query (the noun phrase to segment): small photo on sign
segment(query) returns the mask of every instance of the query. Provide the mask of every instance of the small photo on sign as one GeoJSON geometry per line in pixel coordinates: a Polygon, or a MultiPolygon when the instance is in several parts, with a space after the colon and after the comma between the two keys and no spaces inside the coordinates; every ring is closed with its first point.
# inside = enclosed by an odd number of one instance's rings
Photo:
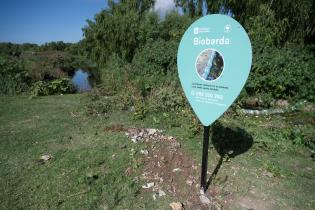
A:
{"type": "Polygon", "coordinates": [[[201,52],[198,56],[196,62],[196,70],[198,74],[203,80],[210,81],[215,80],[220,77],[223,71],[224,65],[224,63],[222,55],[216,50],[210,48],[201,52]]]}

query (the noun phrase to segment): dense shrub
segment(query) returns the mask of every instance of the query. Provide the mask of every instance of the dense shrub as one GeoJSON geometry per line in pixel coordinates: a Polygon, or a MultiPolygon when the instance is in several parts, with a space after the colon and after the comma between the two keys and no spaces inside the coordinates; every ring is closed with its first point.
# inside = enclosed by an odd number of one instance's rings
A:
{"type": "Polygon", "coordinates": [[[22,45],[15,44],[8,42],[10,43],[0,43],[0,55],[4,56],[8,56],[19,57],[21,55],[21,51],[22,45]]]}
{"type": "Polygon", "coordinates": [[[249,18],[246,22],[246,25],[248,29],[248,34],[254,47],[254,49],[258,48],[271,47],[279,46],[285,39],[286,28],[288,23],[286,18],[279,20],[276,19],[276,15],[274,11],[270,9],[271,8],[267,5],[263,5],[265,4],[259,6],[258,14],[249,18]]]}
{"type": "MultiPolygon", "coordinates": [[[[107,9],[96,15],[94,21],[88,21],[88,26],[84,29],[85,39],[79,43],[85,50],[85,54],[98,63],[101,73],[102,85],[107,91],[104,95],[121,95],[124,102],[122,107],[134,106],[140,109],[139,113],[146,113],[143,107],[147,106],[148,112],[153,110],[168,111],[173,111],[186,106],[178,80],[176,58],[179,41],[185,31],[200,12],[190,17],[186,14],[180,15],[176,12],[169,13],[164,19],[158,20],[157,16],[151,11],[139,10],[131,5],[126,1],[111,4],[107,9]]],[[[300,17],[296,18],[287,16],[287,11],[280,11],[282,5],[311,5],[303,3],[274,2],[270,4],[263,1],[255,2],[244,2],[226,1],[227,7],[222,9],[222,5],[218,3],[208,5],[208,11],[213,12],[218,9],[232,11],[235,18],[239,20],[247,30],[253,46],[253,64],[247,84],[238,101],[242,105],[251,99],[258,101],[260,107],[268,108],[273,101],[278,99],[299,100],[305,99],[314,102],[314,56],[310,47],[304,43],[306,37],[298,31],[287,31],[311,17],[300,17]],[[300,37],[300,41],[296,41],[296,37],[300,37]],[[292,18],[298,20],[292,22],[292,18]]],[[[306,9],[298,9],[299,14],[309,14],[310,8],[306,9]]],[[[308,29],[307,34],[312,35],[312,26],[304,27],[302,23],[301,27],[308,29]]]]}
{"type": "Polygon", "coordinates": [[[154,42],[148,42],[144,47],[139,49],[135,55],[132,64],[132,73],[135,75],[139,75],[143,76],[154,75],[156,76],[161,75],[165,75],[171,73],[176,73],[177,71],[176,57],[177,55],[178,42],[174,41],[165,41],[161,39],[154,42]]]}
{"type": "Polygon", "coordinates": [[[251,73],[247,82],[246,89],[247,93],[251,95],[269,94],[276,99],[305,99],[314,102],[315,86],[314,80],[315,78],[315,64],[314,57],[310,51],[297,47],[292,46],[278,49],[276,48],[265,48],[260,52],[256,52],[255,54],[251,73]]]}
{"type": "Polygon", "coordinates": [[[73,85],[69,79],[67,78],[60,78],[62,79],[58,79],[47,82],[43,81],[39,81],[33,84],[31,92],[33,96],[42,96],[59,94],[74,93],[75,91],[75,89],[73,85]]]}
{"type": "Polygon", "coordinates": [[[173,82],[171,83],[162,85],[162,86],[153,91],[148,100],[149,101],[148,105],[150,108],[150,110],[159,112],[160,111],[168,112],[170,111],[174,111],[178,112],[186,106],[188,105],[185,97],[180,86],[177,82],[173,82]]]}
{"type": "Polygon", "coordinates": [[[100,67],[100,75],[102,84],[103,84],[109,93],[109,95],[116,92],[121,89],[125,86],[125,82],[124,78],[128,71],[128,66],[126,61],[122,59],[116,54],[112,54],[109,58],[107,63],[103,66],[100,67]]]}
{"type": "Polygon", "coordinates": [[[288,39],[287,29],[290,23],[288,22],[290,17],[278,19],[275,11],[271,9],[269,5],[261,4],[258,9],[258,13],[247,20],[246,24],[253,47],[253,62],[251,71],[246,86],[246,94],[242,94],[242,96],[248,97],[248,95],[258,97],[266,104],[272,99],[284,99],[297,100],[306,99],[310,101],[314,101],[315,84],[312,82],[315,78],[315,68],[314,55],[309,47],[301,45],[300,43],[296,44],[285,43],[288,39]]]}
{"type": "Polygon", "coordinates": [[[26,72],[22,63],[22,62],[14,58],[10,58],[5,56],[0,56],[0,95],[6,95],[4,94],[12,95],[20,93],[27,90],[29,86],[30,82],[30,79],[27,72],[26,72]]]}
{"type": "Polygon", "coordinates": [[[102,115],[106,117],[108,116],[108,114],[112,112],[115,107],[116,103],[116,98],[109,97],[105,96],[106,97],[101,97],[96,100],[95,100],[87,105],[86,110],[85,110],[87,114],[92,115],[98,115],[96,116],[102,115]]]}

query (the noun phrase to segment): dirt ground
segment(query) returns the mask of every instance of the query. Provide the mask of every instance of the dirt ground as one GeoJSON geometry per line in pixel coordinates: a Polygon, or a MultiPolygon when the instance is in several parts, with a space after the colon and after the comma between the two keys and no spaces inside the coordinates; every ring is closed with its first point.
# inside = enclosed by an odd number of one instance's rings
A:
{"type": "MultiPolygon", "coordinates": [[[[184,209],[222,209],[225,204],[219,201],[216,197],[219,193],[219,188],[213,185],[211,185],[204,195],[200,190],[200,165],[189,155],[182,149],[180,144],[174,137],[165,135],[160,131],[156,129],[138,129],[132,128],[127,130],[126,134],[129,138],[134,139],[145,144],[147,149],[141,151],[144,157],[144,163],[143,172],[140,178],[146,183],[151,183],[152,187],[146,189],[143,185],[142,193],[149,193],[153,192],[153,199],[162,195],[166,194],[172,197],[181,203],[184,209]]],[[[211,174],[208,170],[208,178],[211,174]]],[[[229,197],[227,194],[227,200],[229,197]]]]}
{"type": "MultiPolygon", "coordinates": [[[[242,193],[235,193],[235,191],[222,187],[224,184],[233,185],[233,181],[228,182],[221,177],[216,177],[222,163],[228,164],[229,159],[228,155],[220,155],[219,149],[217,156],[218,161],[217,165],[208,165],[207,177],[208,181],[208,190],[203,194],[200,190],[200,177],[201,167],[199,162],[186,151],[175,137],[166,135],[161,130],[145,128],[125,128],[119,125],[114,125],[106,128],[107,131],[118,132],[124,132],[128,139],[138,144],[143,144],[144,148],[140,152],[143,158],[141,175],[137,178],[140,182],[138,183],[143,183],[141,193],[143,195],[152,195],[152,199],[158,201],[159,197],[167,196],[172,200],[181,204],[182,207],[174,210],[182,209],[205,210],[205,209],[218,210],[230,209],[257,210],[262,210],[277,209],[279,201],[257,186],[249,186],[248,192],[242,193]]],[[[273,188],[276,183],[272,174],[265,171],[248,171],[249,175],[243,175],[249,177],[254,173],[256,178],[262,177],[269,178],[270,188],[273,188]]],[[[235,174],[246,171],[241,165],[235,166],[231,165],[230,170],[235,172],[230,176],[239,177],[235,174]]],[[[129,175],[133,173],[133,168],[128,168],[125,175],[129,175]]],[[[295,209],[288,206],[288,209],[295,209]]],[[[231,177],[226,177],[226,179],[231,179],[231,177]]],[[[233,157],[233,152],[230,156],[233,157]]]]}

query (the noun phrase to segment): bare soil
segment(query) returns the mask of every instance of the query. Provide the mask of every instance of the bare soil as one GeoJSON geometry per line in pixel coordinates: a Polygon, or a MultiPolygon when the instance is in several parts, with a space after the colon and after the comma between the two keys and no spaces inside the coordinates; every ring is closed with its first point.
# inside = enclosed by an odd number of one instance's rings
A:
{"type": "Polygon", "coordinates": [[[154,183],[153,188],[142,189],[142,193],[151,193],[155,197],[159,197],[159,192],[163,191],[169,196],[173,198],[174,202],[181,202],[185,209],[219,209],[223,206],[216,197],[219,193],[219,188],[212,186],[210,188],[204,195],[209,199],[210,203],[202,203],[200,199],[201,194],[200,189],[200,165],[188,154],[182,149],[180,144],[174,137],[162,135],[162,132],[156,129],[136,129],[127,129],[126,135],[129,137],[140,137],[139,141],[143,142],[146,146],[147,152],[143,152],[144,162],[143,172],[140,178],[146,183],[154,183]]]}

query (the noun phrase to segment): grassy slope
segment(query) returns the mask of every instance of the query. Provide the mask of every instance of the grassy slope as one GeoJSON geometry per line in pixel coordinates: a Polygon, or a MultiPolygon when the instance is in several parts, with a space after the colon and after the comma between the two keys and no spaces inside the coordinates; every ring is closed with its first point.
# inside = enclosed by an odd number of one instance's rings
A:
{"type": "MultiPolygon", "coordinates": [[[[315,196],[314,192],[315,184],[315,173],[314,160],[311,156],[311,151],[303,146],[292,144],[291,131],[302,124],[296,126],[293,124],[297,121],[310,127],[307,121],[314,123],[314,113],[306,114],[295,114],[294,116],[252,117],[231,116],[226,115],[220,118],[221,124],[231,128],[243,128],[246,133],[252,138],[253,144],[250,149],[239,154],[232,158],[224,158],[223,162],[212,182],[211,188],[218,191],[220,200],[229,204],[224,207],[231,210],[240,209],[308,209],[310,210],[315,208],[315,196]],[[295,122],[290,121],[294,119],[295,122]]],[[[180,128],[170,130],[171,135],[180,136],[187,150],[198,160],[201,156],[202,144],[200,135],[190,139],[187,139],[180,128]]],[[[209,164],[208,171],[213,172],[215,167],[219,165],[220,159],[216,149],[212,148],[209,154],[209,164]]],[[[233,137],[226,139],[222,138],[218,141],[226,141],[226,147],[230,147],[228,142],[237,143],[235,148],[244,146],[242,142],[244,138],[240,141],[233,142],[233,137]]],[[[314,124],[313,125],[313,138],[314,136],[314,124]]],[[[237,133],[234,137],[239,137],[237,133]]]]}
{"type": "MultiPolygon", "coordinates": [[[[133,147],[136,151],[139,146],[130,143],[125,137],[123,133],[106,133],[103,129],[110,121],[100,117],[87,117],[76,110],[81,110],[85,98],[80,95],[67,95],[65,96],[50,96],[31,100],[25,97],[11,97],[1,98],[0,111],[0,169],[0,209],[57,209],[61,208],[68,209],[111,209],[115,207],[119,209],[130,208],[141,208],[146,206],[155,208],[153,203],[147,204],[144,197],[141,202],[134,202],[141,186],[132,181],[133,177],[124,176],[125,169],[132,164],[134,157],[130,156],[130,151],[133,147]],[[43,165],[36,162],[42,154],[51,154],[54,158],[48,163],[43,165]],[[124,144],[128,145],[126,149],[119,148],[124,144]],[[77,116],[72,118],[71,112],[77,116]]],[[[124,116],[116,116],[111,121],[118,121],[123,120],[124,116]]]]}
{"type": "MultiPolygon", "coordinates": [[[[163,125],[154,125],[150,117],[143,122],[132,122],[128,113],[115,112],[109,118],[88,116],[83,113],[84,105],[87,99],[84,95],[65,95],[44,97],[31,100],[26,97],[4,97],[0,99],[0,209],[114,209],[167,209],[169,202],[177,200],[168,196],[153,202],[151,195],[146,195],[140,192],[141,183],[133,182],[133,177],[141,172],[139,153],[135,154],[130,150],[139,151],[143,145],[130,143],[122,132],[105,132],[104,128],[111,124],[121,124],[127,127],[157,127],[164,128],[168,134],[178,137],[188,153],[198,160],[201,154],[201,134],[191,139],[187,137],[187,127],[171,127],[162,119],[163,125]],[[38,164],[37,159],[44,154],[50,154],[54,157],[47,164],[38,164]],[[135,174],[127,177],[124,172],[130,166],[137,168],[135,174]],[[124,145],[128,147],[124,149],[120,147],[124,145]]],[[[238,155],[231,159],[225,159],[212,183],[212,188],[218,188],[218,197],[224,201],[230,200],[229,208],[234,209],[255,204],[266,208],[277,209],[313,209],[315,198],[313,191],[315,187],[315,168],[309,152],[303,147],[293,146],[288,140],[288,135],[276,126],[283,125],[283,120],[280,116],[269,120],[262,118],[247,118],[224,116],[220,121],[231,126],[235,125],[244,128],[254,140],[254,145],[246,152],[238,155]],[[260,142],[268,142],[266,146],[260,142]]],[[[210,149],[209,169],[210,173],[219,161],[219,157],[215,149],[210,149]]],[[[289,127],[282,130],[292,129],[289,127]]]]}

